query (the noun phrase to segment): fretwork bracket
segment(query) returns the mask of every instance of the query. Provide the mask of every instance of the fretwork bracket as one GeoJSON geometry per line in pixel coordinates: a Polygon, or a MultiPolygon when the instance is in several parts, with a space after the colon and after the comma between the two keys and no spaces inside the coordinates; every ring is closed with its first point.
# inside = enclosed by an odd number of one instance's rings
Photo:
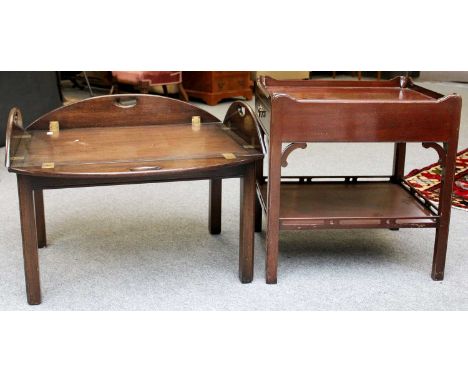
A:
{"type": "Polygon", "coordinates": [[[281,166],[283,167],[287,167],[288,165],[287,159],[291,152],[299,148],[304,149],[307,147],[307,143],[302,142],[300,143],[292,143],[290,144],[283,150],[281,158],[281,166]]]}
{"type": "Polygon", "coordinates": [[[422,145],[425,148],[433,148],[437,153],[439,157],[439,161],[442,167],[445,167],[446,163],[446,152],[443,146],[435,142],[423,142],[422,145]]]}

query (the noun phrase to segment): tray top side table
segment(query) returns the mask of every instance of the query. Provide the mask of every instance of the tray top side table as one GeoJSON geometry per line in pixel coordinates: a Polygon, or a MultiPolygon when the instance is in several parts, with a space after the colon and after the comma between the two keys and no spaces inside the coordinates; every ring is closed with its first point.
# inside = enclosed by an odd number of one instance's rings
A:
{"type": "Polygon", "coordinates": [[[210,180],[209,217],[209,232],[217,235],[221,230],[221,183],[223,178],[239,177],[241,181],[239,275],[242,282],[251,282],[253,275],[253,233],[255,198],[255,180],[256,162],[263,157],[263,149],[258,138],[252,133],[261,131],[253,112],[247,104],[236,102],[230,107],[223,122],[203,110],[184,102],[164,97],[149,95],[117,95],[92,98],[51,111],[23,129],[21,111],[16,108],[11,110],[8,120],[6,136],[6,165],[9,171],[17,174],[27,295],[29,304],[39,304],[41,300],[39,276],[38,248],[46,246],[46,237],[43,196],[43,189],[206,179],[210,180]]]}
{"type": "MultiPolygon", "coordinates": [[[[263,139],[268,151],[268,178],[258,173],[257,180],[258,193],[257,212],[263,208],[267,217],[267,240],[266,281],[270,283],[277,283],[278,249],[279,231],[283,229],[390,228],[390,229],[431,227],[436,229],[432,274],[434,280],[443,280],[450,218],[451,199],[461,111],[461,97],[457,95],[445,96],[414,84],[410,78],[401,77],[386,81],[353,81],[277,80],[267,77],[259,77],[256,86],[256,113],[262,128],[263,139]],[[379,177],[368,176],[318,177],[311,176],[289,177],[281,176],[281,167],[287,166],[287,158],[295,149],[304,148],[311,142],[393,142],[395,146],[393,173],[379,177]],[[432,205],[403,181],[406,142],[421,142],[425,148],[435,148],[443,168],[442,183],[439,206],[432,205]],[[283,150],[284,143],[290,144],[283,150]]],[[[256,228],[261,227],[261,217],[256,216],[256,228]]]]}

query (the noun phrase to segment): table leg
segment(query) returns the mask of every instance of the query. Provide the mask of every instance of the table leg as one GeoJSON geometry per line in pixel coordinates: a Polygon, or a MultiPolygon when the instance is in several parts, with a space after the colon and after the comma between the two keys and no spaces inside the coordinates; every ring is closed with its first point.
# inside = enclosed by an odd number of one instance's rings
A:
{"type": "Polygon", "coordinates": [[[222,199],[222,179],[210,179],[209,204],[209,232],[212,234],[219,234],[221,231],[221,221],[222,199]]]}
{"type": "Polygon", "coordinates": [[[36,226],[35,211],[33,191],[30,178],[20,175],[17,176],[21,226],[23,249],[24,264],[26,284],[27,300],[29,304],[36,305],[41,303],[41,297],[39,271],[37,235],[36,226]]]}
{"type": "Polygon", "coordinates": [[[242,283],[250,283],[253,278],[254,252],[254,236],[256,187],[255,164],[253,163],[246,166],[245,173],[240,182],[240,226],[239,249],[239,277],[242,283]]]}
{"type": "Polygon", "coordinates": [[[277,284],[277,274],[279,251],[279,224],[280,202],[281,170],[281,143],[279,140],[274,146],[272,142],[270,142],[270,151],[269,170],[267,204],[267,221],[266,244],[266,282],[269,284],[277,284]]]}
{"type": "MultiPolygon", "coordinates": [[[[406,154],[406,142],[398,142],[394,144],[393,175],[392,173],[391,182],[398,184],[403,180],[404,176],[404,170],[406,154]]],[[[393,231],[398,231],[400,228],[389,228],[393,231]]]]}
{"type": "Polygon", "coordinates": [[[46,247],[47,243],[46,234],[45,217],[44,210],[43,189],[39,189],[34,191],[34,199],[35,211],[36,223],[37,233],[38,247],[41,248],[46,247]]]}
{"type": "Polygon", "coordinates": [[[444,272],[448,239],[450,218],[451,211],[452,193],[454,178],[456,154],[457,148],[455,144],[444,144],[445,154],[445,164],[442,165],[442,176],[439,200],[439,212],[440,218],[439,223],[436,229],[436,233],[432,268],[432,272],[431,276],[434,281],[443,280],[444,276],[444,272]]]}
{"type": "Polygon", "coordinates": [[[391,179],[393,183],[399,183],[404,177],[404,171],[406,152],[406,143],[402,142],[394,143],[394,155],[393,172],[392,179],[391,179]]]}

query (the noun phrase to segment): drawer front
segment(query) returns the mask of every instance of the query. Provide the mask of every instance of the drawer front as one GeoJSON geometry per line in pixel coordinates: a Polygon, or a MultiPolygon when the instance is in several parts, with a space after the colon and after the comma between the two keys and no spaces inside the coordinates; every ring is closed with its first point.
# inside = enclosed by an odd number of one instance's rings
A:
{"type": "Polygon", "coordinates": [[[213,92],[219,92],[237,90],[248,89],[250,84],[249,83],[249,79],[248,75],[242,74],[233,74],[235,75],[216,76],[213,80],[213,92]]]}

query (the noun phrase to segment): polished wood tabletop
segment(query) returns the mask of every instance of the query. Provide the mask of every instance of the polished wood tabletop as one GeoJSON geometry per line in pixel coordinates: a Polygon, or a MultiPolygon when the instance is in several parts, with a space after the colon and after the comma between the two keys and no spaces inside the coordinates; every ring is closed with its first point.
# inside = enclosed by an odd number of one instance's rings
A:
{"type": "Polygon", "coordinates": [[[18,173],[49,176],[66,175],[70,176],[82,174],[89,176],[99,176],[116,174],[136,177],[138,172],[165,171],[178,171],[236,164],[259,156],[258,151],[234,134],[221,123],[209,123],[194,127],[190,124],[178,125],[155,125],[118,127],[78,128],[66,129],[50,136],[48,130],[33,130],[28,133],[20,133],[11,137],[13,141],[18,140],[15,151],[10,158],[11,170],[18,173]],[[42,166],[53,162],[54,167],[42,166]]]}
{"type": "Polygon", "coordinates": [[[416,85],[410,79],[403,77],[398,77],[388,81],[361,81],[297,80],[276,80],[270,77],[260,77],[257,82],[258,88],[260,92],[270,97],[282,95],[301,100],[357,100],[361,102],[370,101],[382,101],[389,100],[393,102],[418,101],[426,101],[430,100],[435,101],[444,96],[440,94],[416,85]]]}
{"type": "MultiPolygon", "coordinates": [[[[57,118],[56,122],[50,119],[48,124],[37,122],[25,130],[14,124],[7,134],[11,149],[7,151],[9,171],[37,176],[90,177],[110,177],[114,176],[137,177],[143,174],[176,172],[233,166],[260,158],[258,148],[245,140],[231,128],[210,117],[206,123],[202,120],[199,124],[185,123],[176,120],[172,123],[163,123],[140,125],[133,125],[129,119],[126,125],[95,126],[94,121],[90,120],[88,125],[76,127],[72,124],[63,123],[63,115],[56,113],[49,118],[57,118]],[[58,131],[51,131],[50,123],[58,122],[58,131]]],[[[69,114],[70,110],[65,109],[62,114],[69,114]]]]}
{"type": "Polygon", "coordinates": [[[286,94],[292,98],[300,100],[357,100],[361,101],[370,100],[377,100],[381,101],[388,100],[395,102],[402,101],[422,101],[433,100],[428,96],[411,89],[404,89],[397,87],[387,87],[383,88],[367,87],[363,87],[339,86],[330,88],[318,87],[301,87],[291,88],[291,86],[275,86],[267,88],[273,95],[286,94]]]}

